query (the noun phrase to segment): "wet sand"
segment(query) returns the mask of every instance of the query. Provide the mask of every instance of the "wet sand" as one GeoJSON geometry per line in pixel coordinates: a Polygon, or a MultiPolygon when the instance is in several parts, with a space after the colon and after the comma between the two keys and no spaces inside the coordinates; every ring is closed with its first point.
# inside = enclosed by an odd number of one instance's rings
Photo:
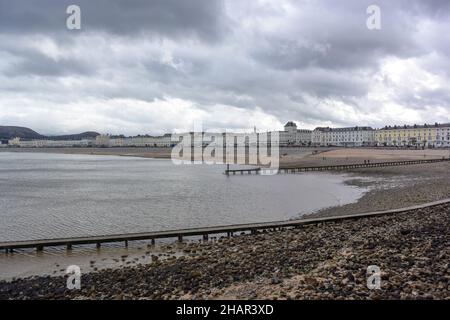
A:
{"type": "Polygon", "coordinates": [[[280,165],[285,167],[292,166],[311,166],[332,165],[347,164],[362,163],[366,160],[373,162],[381,162],[407,160],[440,159],[443,157],[450,158],[450,149],[436,149],[414,150],[393,149],[371,148],[336,148],[332,149],[322,148],[317,148],[311,153],[300,157],[291,152],[284,153],[280,159],[280,165]]]}
{"type": "Polygon", "coordinates": [[[355,203],[327,209],[305,216],[310,217],[333,216],[367,212],[400,208],[450,198],[450,162],[444,162],[442,163],[426,164],[392,167],[356,169],[348,171],[350,176],[354,176],[359,178],[347,180],[345,183],[356,186],[363,186],[369,188],[369,191],[355,203]]]}
{"type": "Polygon", "coordinates": [[[94,148],[6,148],[0,149],[0,152],[28,152],[45,153],[68,154],[98,155],[132,156],[138,157],[149,158],[158,158],[169,159],[171,156],[171,148],[137,148],[128,147],[106,148],[98,148],[92,147],[94,148]]]}
{"type": "MultiPolygon", "coordinates": [[[[360,163],[367,159],[375,162],[403,160],[434,159],[450,156],[450,149],[444,149],[406,150],[401,149],[365,148],[297,147],[281,147],[279,150],[280,167],[299,166],[313,166],[356,163],[360,163]]],[[[1,148],[0,152],[32,152],[70,154],[105,155],[128,156],[147,158],[171,159],[172,148],[137,147],[93,148],[1,148]]]]}

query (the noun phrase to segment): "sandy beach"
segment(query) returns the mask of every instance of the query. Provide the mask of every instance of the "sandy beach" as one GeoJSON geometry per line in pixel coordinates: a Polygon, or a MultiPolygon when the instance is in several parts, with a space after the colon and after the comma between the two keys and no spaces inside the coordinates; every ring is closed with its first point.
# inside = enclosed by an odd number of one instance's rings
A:
{"type": "Polygon", "coordinates": [[[438,159],[443,157],[447,158],[450,157],[450,150],[446,149],[404,150],[406,149],[360,148],[336,148],[332,149],[328,148],[311,148],[309,154],[308,152],[300,156],[294,152],[295,149],[286,148],[280,152],[280,166],[285,167],[310,166],[331,165],[361,163],[367,160],[374,162],[396,161],[405,160],[438,159]]]}
{"type": "Polygon", "coordinates": [[[97,148],[92,148],[4,148],[0,149],[0,152],[30,152],[45,153],[68,154],[100,155],[130,156],[140,157],[147,158],[164,158],[168,159],[171,155],[171,148],[119,148],[121,147],[113,148],[97,148]]]}
{"type": "Polygon", "coordinates": [[[450,162],[442,162],[444,163],[426,164],[394,167],[355,169],[348,171],[349,177],[356,177],[345,182],[351,185],[368,187],[369,191],[362,196],[356,203],[349,204],[338,207],[330,208],[308,215],[308,217],[331,216],[359,213],[400,208],[445,199],[450,197],[450,162]]]}
{"type": "MultiPolygon", "coordinates": [[[[345,148],[311,147],[283,147],[279,148],[280,162],[281,167],[291,166],[322,165],[336,164],[357,163],[365,160],[378,161],[412,160],[421,159],[432,159],[446,157],[450,157],[450,149],[442,149],[408,150],[403,149],[363,148],[345,148]]],[[[1,148],[0,152],[29,152],[67,154],[108,155],[125,156],[130,156],[146,158],[161,158],[170,159],[172,152],[171,148],[143,147],[129,147],[99,148],[94,147],[90,148],[1,148]]]]}

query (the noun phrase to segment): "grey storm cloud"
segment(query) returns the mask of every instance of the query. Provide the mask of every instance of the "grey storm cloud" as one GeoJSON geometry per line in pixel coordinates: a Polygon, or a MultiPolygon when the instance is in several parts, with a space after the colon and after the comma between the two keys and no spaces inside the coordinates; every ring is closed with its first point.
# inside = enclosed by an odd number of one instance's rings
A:
{"type": "Polygon", "coordinates": [[[41,32],[53,34],[66,31],[66,8],[70,5],[77,5],[82,9],[83,31],[102,31],[109,33],[132,36],[142,32],[148,32],[161,37],[168,36],[177,37],[193,35],[205,40],[215,41],[219,38],[225,25],[223,19],[223,2],[219,0],[185,0],[181,1],[175,0],[126,0],[41,0],[37,1],[21,0],[10,1],[2,0],[0,4],[0,29],[7,32],[28,33],[37,33],[41,32]]]}
{"type": "Polygon", "coordinates": [[[323,1],[281,0],[277,1],[239,0],[129,0],[64,0],[16,1],[0,0],[0,124],[29,125],[44,132],[63,132],[81,129],[92,129],[117,133],[139,133],[143,130],[154,132],[186,129],[193,120],[203,120],[215,128],[232,128],[257,125],[265,129],[275,129],[288,120],[298,121],[301,126],[312,127],[319,125],[366,125],[379,126],[400,121],[450,121],[449,90],[450,6],[448,1],[379,1],[367,0],[323,1]],[[81,7],[81,30],[67,30],[66,25],[66,7],[73,4],[81,7]],[[381,10],[382,30],[369,30],[366,26],[367,6],[377,4],[381,10]],[[440,119],[433,119],[432,108],[439,109],[440,119]],[[68,114],[72,117],[70,122],[61,120],[68,114]]]}
{"type": "Polygon", "coordinates": [[[4,76],[13,77],[20,76],[25,74],[37,76],[50,76],[55,77],[67,75],[89,75],[93,73],[93,71],[88,64],[83,61],[78,61],[72,58],[62,58],[57,61],[39,52],[31,50],[11,50],[10,52],[20,57],[20,61],[9,65],[4,72],[4,76]]]}

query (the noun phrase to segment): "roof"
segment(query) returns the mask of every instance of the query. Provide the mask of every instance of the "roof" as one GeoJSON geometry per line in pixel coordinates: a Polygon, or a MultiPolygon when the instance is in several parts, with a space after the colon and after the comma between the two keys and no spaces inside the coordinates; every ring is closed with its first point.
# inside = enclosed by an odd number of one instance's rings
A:
{"type": "Polygon", "coordinates": [[[296,127],[296,124],[294,122],[290,121],[289,122],[288,121],[284,127],[296,127]]]}
{"type": "Polygon", "coordinates": [[[314,130],[316,131],[329,132],[335,132],[354,131],[370,131],[375,130],[371,127],[367,126],[357,126],[353,127],[348,127],[338,128],[322,127],[318,127],[314,130]]]}
{"type": "Polygon", "coordinates": [[[407,129],[416,129],[433,128],[437,128],[450,127],[450,123],[442,123],[444,124],[434,123],[436,124],[431,124],[415,125],[417,124],[411,125],[401,125],[403,126],[398,125],[390,126],[386,126],[380,129],[381,130],[388,130],[407,129]]]}

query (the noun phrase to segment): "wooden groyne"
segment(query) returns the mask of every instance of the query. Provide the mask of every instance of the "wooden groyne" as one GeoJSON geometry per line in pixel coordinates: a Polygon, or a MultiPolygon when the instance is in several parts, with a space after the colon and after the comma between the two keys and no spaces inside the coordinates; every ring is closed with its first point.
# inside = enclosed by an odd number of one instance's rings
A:
{"type": "Polygon", "coordinates": [[[433,163],[442,162],[446,162],[450,161],[450,158],[442,158],[438,159],[410,160],[399,161],[377,162],[372,162],[367,160],[362,163],[335,165],[313,166],[291,167],[282,167],[277,170],[268,168],[234,169],[228,169],[223,172],[227,175],[246,174],[277,173],[295,173],[315,171],[342,171],[361,168],[369,168],[382,167],[399,166],[412,165],[433,163]]]}
{"type": "Polygon", "coordinates": [[[168,238],[177,238],[182,241],[183,237],[192,236],[202,236],[204,240],[208,240],[209,235],[214,234],[226,234],[229,238],[236,232],[245,232],[256,233],[263,230],[274,230],[288,228],[296,228],[307,225],[315,225],[326,222],[333,222],[352,219],[357,219],[404,212],[450,203],[450,198],[444,200],[398,209],[357,214],[332,217],[327,217],[307,219],[301,219],[260,223],[239,224],[224,226],[208,227],[185,229],[164,231],[96,236],[48,239],[21,241],[0,242],[0,249],[4,249],[6,253],[12,253],[15,249],[34,248],[38,251],[42,251],[45,247],[66,246],[67,250],[71,250],[74,245],[79,245],[94,244],[99,248],[104,243],[122,242],[127,246],[129,241],[138,240],[150,240],[152,245],[155,244],[155,239],[168,238]]]}
{"type": "Polygon", "coordinates": [[[229,169],[225,170],[225,174],[227,175],[231,174],[235,175],[236,174],[241,174],[241,175],[245,173],[248,174],[253,174],[251,173],[259,174],[261,170],[261,168],[253,168],[251,169],[229,169]]]}

